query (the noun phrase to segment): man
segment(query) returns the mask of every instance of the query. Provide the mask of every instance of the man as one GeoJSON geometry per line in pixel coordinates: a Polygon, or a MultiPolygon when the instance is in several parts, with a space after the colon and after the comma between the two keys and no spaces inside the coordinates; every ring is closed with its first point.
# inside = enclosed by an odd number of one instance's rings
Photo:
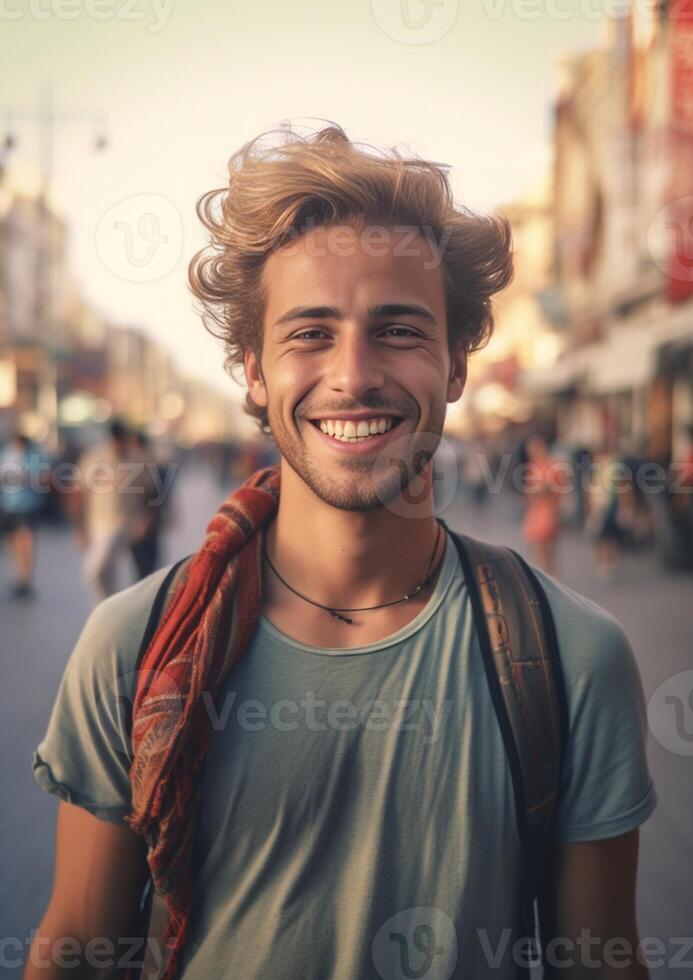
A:
{"type": "Polygon", "coordinates": [[[139,482],[144,491],[138,499],[138,513],[133,516],[129,532],[129,545],[136,571],[136,579],[141,579],[155,571],[159,564],[161,535],[164,528],[171,525],[171,509],[170,492],[162,498],[160,492],[162,486],[167,487],[166,470],[171,463],[159,463],[149,437],[144,430],[138,429],[134,435],[134,449],[133,454],[146,478],[139,482]]]}
{"type": "Polygon", "coordinates": [[[40,512],[45,492],[46,474],[43,469],[46,463],[39,447],[20,431],[15,431],[5,447],[0,450],[0,533],[4,532],[15,571],[15,580],[8,595],[14,599],[31,599],[35,595],[33,581],[35,566],[35,523],[40,512]]]}
{"type": "MultiPolygon", "coordinates": [[[[287,135],[278,149],[254,142],[234,156],[221,209],[211,193],[200,208],[213,242],[191,265],[192,287],[225,339],[229,366],[242,365],[248,386],[247,409],[275,439],[282,462],[220,507],[152,645],[141,641],[165,568],[107,601],[92,614],[70,660],[46,735],[34,755],[34,775],[42,787],[62,797],[58,818],[56,882],[37,936],[77,935],[83,949],[93,936],[131,936],[147,864],[177,895],[186,858],[195,854],[189,922],[174,902],[178,976],[193,980],[220,976],[272,980],[369,980],[376,977],[516,977],[521,927],[517,917],[521,856],[509,768],[478,648],[467,590],[453,542],[433,515],[430,454],[439,441],[448,403],[460,399],[469,356],[492,328],[491,298],[512,275],[508,223],[455,210],[445,175],[435,164],[364,153],[334,126],[307,140],[287,135]],[[185,687],[180,727],[167,711],[175,697],[135,675],[140,644],[148,650],[140,673],[157,673],[157,658],[167,659],[181,684],[207,677],[214,694],[195,716],[185,687]],[[247,614],[256,560],[262,572],[257,618],[247,614]],[[225,535],[247,539],[227,568],[225,535]],[[164,787],[146,754],[151,746],[166,762],[164,787]],[[208,651],[216,646],[234,668],[221,676],[208,651]],[[272,519],[254,532],[252,507],[263,505],[272,519]],[[118,707],[133,703],[133,739],[118,707]],[[175,768],[187,752],[205,769],[175,768]],[[156,727],[174,721],[168,746],[156,727]]],[[[616,937],[631,945],[630,979],[649,975],[636,959],[635,883],[639,826],[655,808],[655,795],[645,759],[643,695],[632,652],[617,622],[594,604],[537,571],[552,606],[564,667],[571,724],[557,826],[560,842],[550,919],[565,977],[624,975],[604,960],[604,945],[616,937]],[[601,970],[588,972],[576,944],[586,929],[601,970]]],[[[24,978],[59,975],[27,965],[24,978]]]]}
{"type": "Polygon", "coordinates": [[[118,570],[122,557],[128,554],[131,536],[138,533],[151,495],[151,481],[146,461],[135,451],[130,430],[122,420],[114,419],[109,426],[108,438],[86,449],[79,459],[79,491],[76,510],[77,539],[84,552],[83,573],[97,603],[113,594],[117,590],[118,570]]]}

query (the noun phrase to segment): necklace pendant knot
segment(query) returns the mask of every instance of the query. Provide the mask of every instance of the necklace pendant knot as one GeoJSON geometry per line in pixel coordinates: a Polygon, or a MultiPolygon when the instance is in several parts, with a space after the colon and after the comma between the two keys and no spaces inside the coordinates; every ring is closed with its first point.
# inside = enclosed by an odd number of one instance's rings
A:
{"type": "Polygon", "coordinates": [[[331,614],[335,619],[351,624],[353,620],[340,614],[336,610],[330,609],[331,614]]]}

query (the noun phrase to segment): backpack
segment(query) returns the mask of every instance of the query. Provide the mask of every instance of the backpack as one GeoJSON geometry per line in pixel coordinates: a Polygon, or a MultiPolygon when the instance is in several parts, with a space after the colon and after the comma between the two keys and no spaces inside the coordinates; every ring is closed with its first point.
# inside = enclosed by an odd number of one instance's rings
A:
{"type": "MultiPolygon", "coordinates": [[[[517,968],[518,979],[530,977],[529,962],[536,962],[537,950],[545,967],[544,944],[540,937],[551,921],[550,892],[556,851],[556,820],[568,726],[567,705],[555,626],[548,600],[535,572],[519,554],[509,547],[492,545],[451,530],[442,518],[437,518],[454,541],[468,589],[487,680],[512,777],[517,827],[522,846],[522,873],[518,899],[522,939],[539,940],[538,948],[527,947],[526,964],[517,968]]],[[[169,598],[173,595],[190,554],[173,565],[156,593],[137,659],[138,666],[153,636],[169,598]]],[[[140,900],[138,936],[160,935],[165,925],[165,905],[154,895],[150,877],[140,900]]]]}

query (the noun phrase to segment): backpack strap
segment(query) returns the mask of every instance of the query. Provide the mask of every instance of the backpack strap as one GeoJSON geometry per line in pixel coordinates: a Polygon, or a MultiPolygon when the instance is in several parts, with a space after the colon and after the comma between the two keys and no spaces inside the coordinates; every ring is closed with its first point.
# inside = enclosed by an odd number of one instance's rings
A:
{"type": "Polygon", "coordinates": [[[193,555],[191,554],[174,563],[164,578],[156,594],[152,605],[138,653],[136,664],[136,669],[138,669],[164,613],[168,602],[175,591],[186,568],[186,564],[193,555]]]}
{"type": "MultiPolygon", "coordinates": [[[[523,851],[523,869],[520,896],[520,913],[524,937],[536,937],[535,912],[541,929],[556,846],[556,819],[567,733],[567,708],[555,626],[548,600],[538,578],[524,559],[510,548],[492,545],[449,530],[456,546],[467,584],[488,683],[510,767],[514,792],[517,824],[523,851]]],[[[519,976],[528,976],[528,971],[521,967],[519,976]]]]}
{"type": "MultiPolygon", "coordinates": [[[[187,563],[192,556],[191,554],[174,563],[164,578],[158,589],[152,604],[139,649],[135,664],[134,671],[139,671],[142,661],[166,609],[168,603],[178,585],[180,580],[186,569],[187,563]]],[[[126,724],[128,739],[131,739],[132,729],[132,705],[130,701],[126,724]]]]}

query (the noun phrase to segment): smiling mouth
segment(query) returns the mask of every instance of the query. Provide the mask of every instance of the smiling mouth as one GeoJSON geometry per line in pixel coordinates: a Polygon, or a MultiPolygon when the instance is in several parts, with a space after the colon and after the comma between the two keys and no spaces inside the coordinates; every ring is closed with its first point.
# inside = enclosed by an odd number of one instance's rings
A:
{"type": "Polygon", "coordinates": [[[403,417],[381,417],[375,416],[371,419],[358,421],[324,420],[308,420],[324,434],[334,439],[341,442],[354,444],[371,440],[390,432],[403,421],[403,417]]]}

